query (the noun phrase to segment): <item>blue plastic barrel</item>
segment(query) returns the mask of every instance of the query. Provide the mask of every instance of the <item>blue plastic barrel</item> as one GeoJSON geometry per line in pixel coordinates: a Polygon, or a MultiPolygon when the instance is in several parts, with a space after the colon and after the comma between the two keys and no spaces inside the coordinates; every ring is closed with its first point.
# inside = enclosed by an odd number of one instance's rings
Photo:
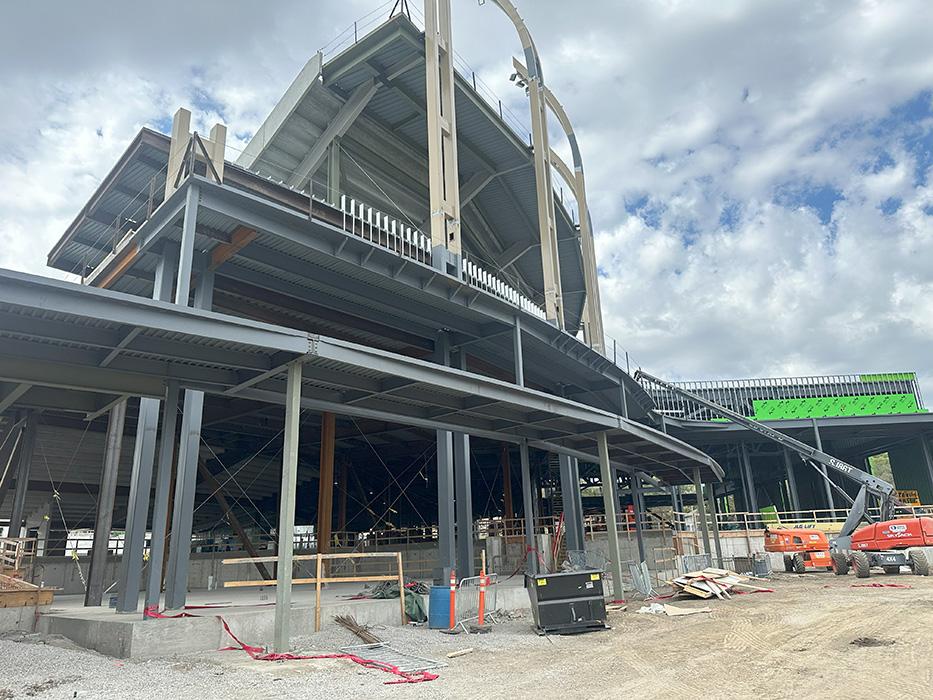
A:
{"type": "Polygon", "coordinates": [[[428,626],[432,629],[448,629],[450,625],[450,590],[449,585],[433,585],[430,590],[428,610],[428,626]]]}

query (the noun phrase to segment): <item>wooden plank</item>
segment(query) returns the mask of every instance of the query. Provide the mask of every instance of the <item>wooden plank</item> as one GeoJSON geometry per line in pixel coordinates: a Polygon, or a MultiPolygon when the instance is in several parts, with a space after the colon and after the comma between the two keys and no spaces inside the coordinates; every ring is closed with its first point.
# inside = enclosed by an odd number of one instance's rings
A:
{"type": "MultiPolygon", "coordinates": [[[[398,574],[384,575],[341,577],[301,578],[293,579],[293,585],[303,585],[316,584],[320,580],[321,583],[366,582],[398,581],[398,574]]],[[[230,581],[224,582],[223,587],[237,588],[238,587],[252,587],[275,586],[276,580],[267,581],[261,580],[245,580],[243,581],[230,581]]]]}
{"type": "MultiPolygon", "coordinates": [[[[349,553],[340,553],[322,554],[321,556],[326,559],[345,559],[368,558],[396,558],[397,552],[363,552],[355,553],[351,552],[349,553]]],[[[230,558],[220,560],[222,564],[232,564],[262,562],[276,562],[279,558],[275,555],[270,556],[230,558]]],[[[293,557],[293,561],[307,561],[316,560],[317,556],[315,553],[310,555],[297,555],[293,557]]]]}
{"type": "Polygon", "coordinates": [[[315,614],[315,632],[320,631],[320,616],[321,594],[322,561],[322,556],[319,552],[317,556],[316,565],[316,575],[315,614]]]}
{"type": "Polygon", "coordinates": [[[399,585],[401,617],[401,623],[403,626],[407,624],[407,619],[405,605],[405,587],[403,571],[403,565],[401,552],[397,552],[398,577],[397,575],[399,585]]]}

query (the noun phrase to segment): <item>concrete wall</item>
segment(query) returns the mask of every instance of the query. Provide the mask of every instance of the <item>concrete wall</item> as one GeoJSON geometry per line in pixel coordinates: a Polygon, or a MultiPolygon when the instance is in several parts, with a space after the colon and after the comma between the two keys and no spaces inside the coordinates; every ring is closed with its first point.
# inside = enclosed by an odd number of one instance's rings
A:
{"type": "Polygon", "coordinates": [[[40,614],[48,612],[52,606],[26,606],[24,607],[0,608],[0,634],[13,631],[32,632],[36,630],[37,620],[40,614]]]}

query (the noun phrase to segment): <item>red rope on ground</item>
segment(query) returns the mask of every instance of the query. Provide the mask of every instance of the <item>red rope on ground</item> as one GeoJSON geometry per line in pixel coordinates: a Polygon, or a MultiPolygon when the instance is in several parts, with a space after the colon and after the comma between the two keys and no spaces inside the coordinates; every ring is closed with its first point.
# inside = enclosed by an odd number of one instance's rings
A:
{"type": "Polygon", "coordinates": [[[319,659],[346,659],[364,667],[383,671],[400,677],[400,680],[388,681],[384,684],[419,683],[436,680],[439,676],[428,671],[408,672],[401,671],[397,666],[383,662],[365,659],[356,655],[340,653],[313,655],[303,655],[287,653],[265,653],[262,648],[245,644],[234,635],[226,621],[221,616],[217,616],[229,636],[236,642],[238,646],[225,647],[220,651],[233,650],[242,650],[255,660],[266,661],[310,660],[319,659]]]}
{"type": "Polygon", "coordinates": [[[889,588],[910,589],[913,587],[907,584],[887,583],[879,583],[875,583],[857,584],[851,584],[850,587],[881,588],[889,588]]]}

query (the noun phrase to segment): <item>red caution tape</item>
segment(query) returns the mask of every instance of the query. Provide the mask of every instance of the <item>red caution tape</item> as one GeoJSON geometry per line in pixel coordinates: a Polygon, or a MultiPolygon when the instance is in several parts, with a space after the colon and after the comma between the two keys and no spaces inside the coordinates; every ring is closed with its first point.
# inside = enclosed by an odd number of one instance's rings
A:
{"type": "Polygon", "coordinates": [[[887,583],[867,583],[865,584],[851,584],[850,587],[871,588],[889,588],[910,589],[913,587],[907,584],[887,583]]]}
{"type": "Polygon", "coordinates": [[[752,590],[742,590],[734,588],[729,591],[730,594],[737,594],[741,595],[759,593],[772,593],[776,592],[773,589],[759,588],[752,590]]]}
{"type": "MultiPolygon", "coordinates": [[[[340,653],[315,655],[300,655],[288,653],[265,653],[263,648],[247,645],[234,635],[225,619],[217,614],[218,619],[229,636],[235,641],[238,646],[231,646],[220,649],[220,651],[237,650],[242,650],[255,660],[266,661],[306,660],[325,659],[346,659],[364,667],[390,673],[401,679],[393,681],[388,681],[384,684],[394,684],[417,683],[436,680],[439,676],[428,671],[408,672],[401,671],[397,666],[379,661],[367,659],[351,654],[340,653]]],[[[158,606],[153,605],[144,607],[143,615],[145,618],[162,619],[172,619],[201,616],[186,612],[170,615],[158,611],[158,606]]],[[[211,609],[238,606],[206,605],[204,606],[185,606],[185,609],[211,609]]]]}
{"type": "Polygon", "coordinates": [[[303,655],[287,653],[265,653],[262,648],[245,644],[234,635],[227,623],[221,616],[217,616],[229,636],[236,642],[238,646],[225,647],[220,651],[233,650],[243,650],[254,660],[269,661],[306,660],[323,659],[346,659],[366,668],[379,670],[399,676],[400,680],[388,681],[384,684],[394,684],[417,683],[436,680],[439,676],[428,671],[410,672],[401,671],[397,666],[383,662],[365,659],[356,655],[343,653],[312,655],[303,655]]]}

